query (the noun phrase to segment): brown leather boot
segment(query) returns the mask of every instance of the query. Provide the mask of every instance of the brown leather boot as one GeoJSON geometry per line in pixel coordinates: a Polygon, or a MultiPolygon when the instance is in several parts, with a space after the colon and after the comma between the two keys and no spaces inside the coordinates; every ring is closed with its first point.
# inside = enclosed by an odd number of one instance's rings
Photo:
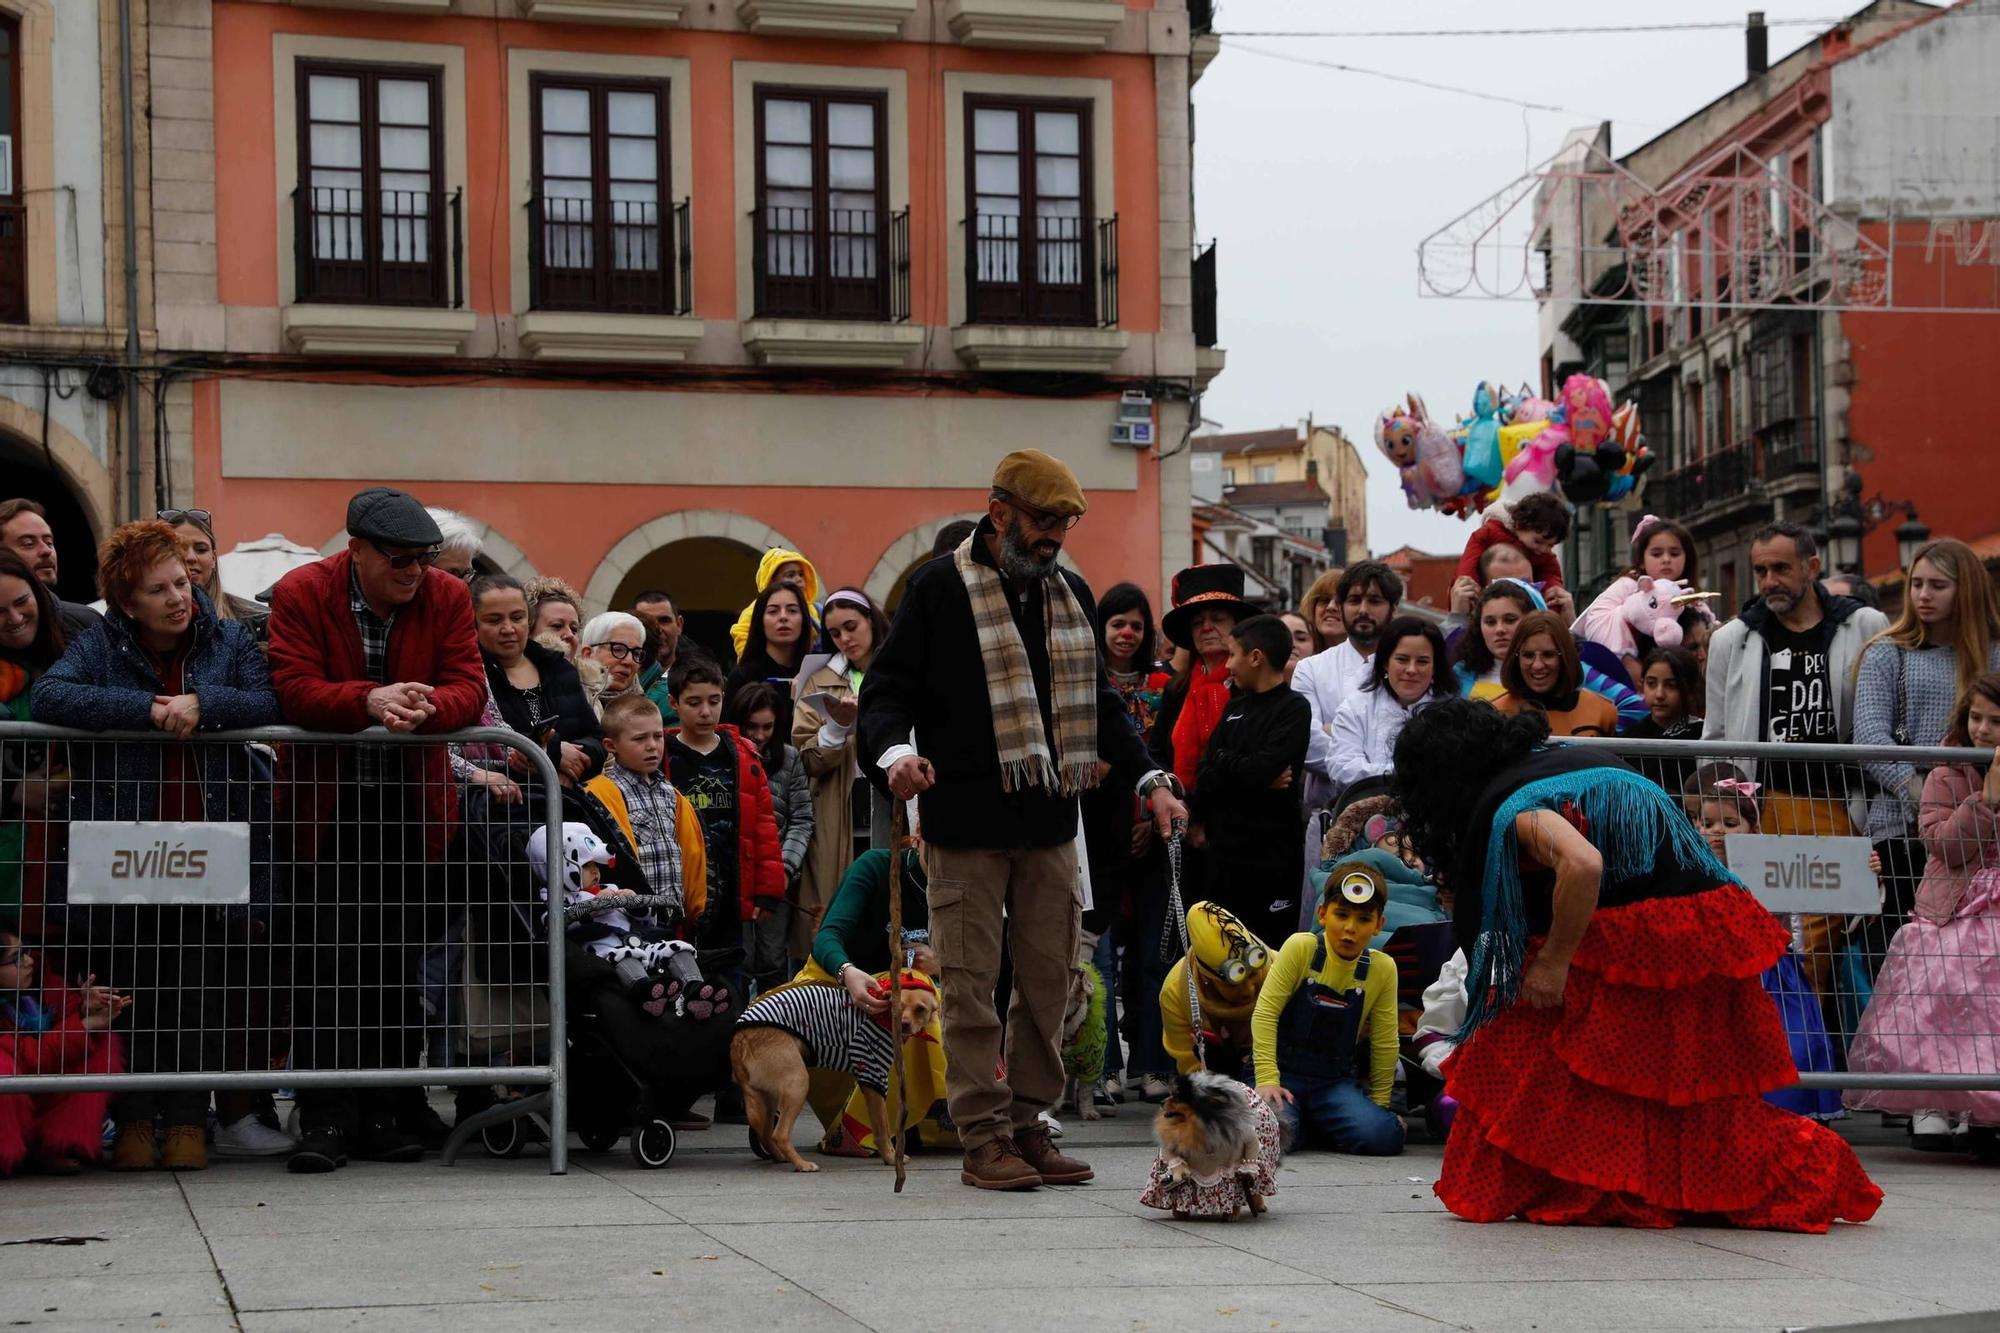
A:
{"type": "Polygon", "coordinates": [[[1043,1177],[1026,1163],[1013,1143],[1006,1139],[997,1139],[970,1149],[965,1153],[961,1175],[962,1183],[981,1189],[1015,1191],[1034,1189],[1043,1183],[1043,1177]]]}
{"type": "Polygon", "coordinates": [[[1067,1185],[1084,1183],[1094,1178],[1094,1170],[1086,1163],[1064,1155],[1056,1147],[1050,1129],[1039,1123],[1017,1131],[1015,1142],[1022,1159],[1040,1176],[1042,1183],[1052,1185],[1067,1185]]]}
{"type": "Polygon", "coordinates": [[[168,1125],[160,1164],[162,1169],[170,1171],[193,1171],[207,1169],[208,1157],[204,1127],[199,1125],[168,1125]]]}
{"type": "Polygon", "coordinates": [[[149,1119],[121,1123],[117,1131],[112,1152],[111,1169],[118,1172],[152,1171],[156,1164],[156,1142],[153,1122],[149,1119]]]}

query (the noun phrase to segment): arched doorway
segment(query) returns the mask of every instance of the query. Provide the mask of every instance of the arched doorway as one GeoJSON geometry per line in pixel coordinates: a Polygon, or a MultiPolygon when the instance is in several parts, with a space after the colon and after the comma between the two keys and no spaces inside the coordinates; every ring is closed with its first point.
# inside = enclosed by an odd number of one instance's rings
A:
{"type": "Polygon", "coordinates": [[[604,557],[584,593],[589,612],[629,609],[638,593],[653,590],[666,591],[687,623],[684,635],[727,666],[735,657],[728,630],[742,609],[755,598],[755,571],[764,552],[772,548],[801,549],[783,534],[746,515],[721,510],[683,510],[650,521],[623,537],[604,557]]]}
{"type": "Polygon", "coordinates": [[[0,431],[0,500],[24,498],[42,505],[55,538],[59,573],[58,594],[64,600],[89,604],[99,596],[96,587],[96,552],[99,539],[90,511],[61,470],[45,455],[40,444],[6,431],[0,431]]]}
{"type": "Polygon", "coordinates": [[[730,664],[734,656],[729,631],[743,608],[755,599],[755,574],[763,552],[727,538],[693,537],[671,543],[648,554],[622,578],[609,603],[615,609],[629,609],[642,591],[667,591],[685,621],[684,640],[698,645],[724,665],[730,664]]]}

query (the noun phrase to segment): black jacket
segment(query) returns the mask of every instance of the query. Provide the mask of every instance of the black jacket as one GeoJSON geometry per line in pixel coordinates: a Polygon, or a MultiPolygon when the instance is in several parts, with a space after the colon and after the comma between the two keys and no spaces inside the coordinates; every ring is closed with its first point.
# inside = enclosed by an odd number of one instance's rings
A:
{"type": "Polygon", "coordinates": [[[1259,845],[1275,838],[1296,846],[1302,837],[1302,779],[1311,723],[1309,702],[1284,684],[1259,694],[1235,693],[1210,738],[1197,769],[1193,813],[1204,825],[1211,846],[1259,845]],[[1279,790],[1271,785],[1286,771],[1292,772],[1293,785],[1279,790]]]}
{"type": "MultiPolygon", "coordinates": [[[[889,634],[869,666],[861,691],[857,757],[876,786],[886,792],[886,775],[875,762],[888,748],[911,740],[936,771],[936,785],[920,797],[920,815],[925,841],[952,848],[1036,848],[1060,845],[1076,837],[1078,801],[1035,788],[1004,794],[983,664],[968,591],[951,558],[927,562],[911,578],[889,634]]],[[[1099,756],[1112,770],[1103,782],[1131,789],[1152,767],[1122,698],[1104,676],[1100,662],[1097,678],[1099,756]]],[[[1010,602],[1042,703],[1045,730],[1049,721],[1050,674],[1041,584],[1009,585],[1010,602]]],[[[1095,600],[1081,577],[1062,571],[1095,632],[1095,600]]],[[[994,531],[990,520],[981,520],[972,548],[975,561],[996,567],[983,538],[994,531]]]]}
{"type": "MultiPolygon", "coordinates": [[[[561,654],[532,641],[525,645],[525,654],[539,674],[545,737],[552,728],[555,740],[575,744],[590,757],[585,779],[601,770],[605,757],[602,728],[585,695],[578,672],[561,654]]],[[[493,697],[507,726],[527,736],[522,693],[509,682],[504,668],[492,657],[482,652],[482,660],[493,697]]],[[[544,737],[532,736],[539,743],[544,737]]]]}

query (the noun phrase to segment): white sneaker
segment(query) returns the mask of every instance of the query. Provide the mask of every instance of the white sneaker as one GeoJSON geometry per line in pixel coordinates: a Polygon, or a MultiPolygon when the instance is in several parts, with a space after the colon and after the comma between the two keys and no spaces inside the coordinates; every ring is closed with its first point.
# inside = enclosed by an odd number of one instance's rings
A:
{"type": "Polygon", "coordinates": [[[1164,1100],[1172,1092],[1172,1084],[1165,1078],[1155,1073],[1147,1073],[1140,1084],[1140,1095],[1143,1100],[1150,1103],[1156,1103],[1164,1100]]]}
{"type": "Polygon", "coordinates": [[[1065,1129],[1059,1119],[1050,1112],[1046,1110],[1038,1114],[1038,1120],[1047,1127],[1052,1138],[1062,1138],[1065,1129]]]}
{"type": "Polygon", "coordinates": [[[295,1139],[262,1123],[252,1114],[217,1129],[213,1145],[216,1155],[224,1157],[270,1157],[290,1154],[298,1147],[295,1139]]]}
{"type": "Polygon", "coordinates": [[[1921,1110],[1913,1113],[1911,1128],[1911,1145],[1921,1151],[1948,1151],[1953,1147],[1951,1121],[1944,1112],[1936,1110],[1921,1110]]]}

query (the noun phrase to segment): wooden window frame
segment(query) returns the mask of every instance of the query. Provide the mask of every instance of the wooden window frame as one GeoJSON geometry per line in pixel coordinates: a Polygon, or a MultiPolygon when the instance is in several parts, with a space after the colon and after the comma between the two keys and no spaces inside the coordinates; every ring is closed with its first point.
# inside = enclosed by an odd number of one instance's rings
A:
{"type": "Polygon", "coordinates": [[[21,85],[24,68],[21,22],[13,15],[0,15],[0,31],[8,36],[9,93],[12,134],[11,193],[0,197],[0,324],[27,324],[30,318],[28,294],[28,222],[23,177],[23,134],[21,85]]]}
{"type": "Polygon", "coordinates": [[[296,65],[295,87],[298,139],[295,242],[297,257],[297,300],[302,303],[430,307],[445,307],[452,301],[445,173],[443,69],[438,66],[300,57],[296,65]],[[384,78],[425,83],[429,92],[430,190],[428,259],[421,264],[385,265],[382,250],[379,82],[384,78]],[[311,179],[314,168],[312,150],[311,82],[316,75],[360,79],[361,219],[362,258],[358,262],[320,259],[313,253],[316,237],[311,179]],[[427,270],[428,291],[416,295],[388,292],[391,269],[427,270]],[[359,284],[333,285],[334,268],[358,269],[359,284]]]}
{"type": "Polygon", "coordinates": [[[889,201],[889,93],[879,88],[829,87],[758,83],[753,90],[752,152],[754,160],[752,275],[754,307],[758,317],[885,321],[897,318],[891,288],[893,272],[891,234],[895,224],[889,201]],[[771,100],[808,102],[812,108],[813,200],[811,230],[812,274],[809,278],[774,277],[768,273],[766,105],[771,100]],[[827,107],[834,102],[868,105],[875,120],[875,280],[837,279],[833,271],[833,241],[827,107]]]}
{"type": "Polygon", "coordinates": [[[668,79],[588,75],[551,71],[530,71],[528,83],[531,194],[529,228],[530,310],[662,315],[676,313],[677,242],[671,171],[671,87],[668,79]],[[560,281],[595,287],[589,295],[565,295],[552,284],[542,240],[545,221],[538,213],[544,188],[542,93],[551,88],[586,92],[591,100],[592,268],[560,269],[560,281]],[[614,266],[609,165],[611,135],[608,116],[608,95],[614,92],[647,93],[655,98],[657,269],[620,270],[614,266]],[[625,288],[652,287],[638,298],[621,294],[621,272],[625,288]],[[588,278],[567,275],[589,273],[588,278]]]}
{"type": "Polygon", "coordinates": [[[1099,266],[1095,189],[1094,101],[1088,99],[1023,97],[995,94],[969,94],[963,99],[966,195],[967,299],[972,323],[1075,327],[1097,325],[1099,266]],[[1045,283],[1040,276],[1040,238],[1035,178],[1038,155],[1033,135],[1036,112],[1064,112],[1077,114],[1080,221],[1080,280],[1077,284],[1045,283]],[[979,280],[977,145],[976,119],[980,110],[1013,112],[1019,119],[1019,283],[1005,283],[979,280]]]}

